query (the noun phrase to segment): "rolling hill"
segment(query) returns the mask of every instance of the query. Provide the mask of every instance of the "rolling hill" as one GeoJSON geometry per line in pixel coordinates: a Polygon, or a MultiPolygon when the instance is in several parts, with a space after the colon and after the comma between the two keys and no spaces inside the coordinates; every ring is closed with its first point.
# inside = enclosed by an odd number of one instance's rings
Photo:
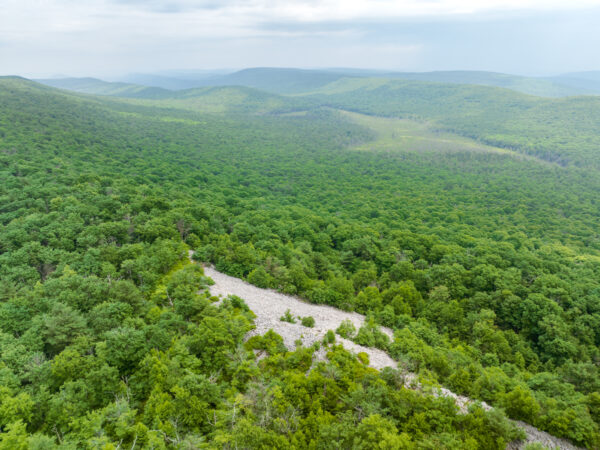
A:
{"type": "Polygon", "coordinates": [[[205,81],[211,78],[229,74],[233,71],[219,70],[208,70],[204,71],[171,71],[156,73],[136,73],[130,74],[120,77],[119,81],[140,85],[159,87],[170,90],[178,90],[189,89],[211,85],[205,81]]]}
{"type": "MultiPolygon", "coordinates": [[[[597,361],[600,343],[600,242],[598,234],[600,175],[597,164],[596,98],[541,99],[501,88],[387,79],[339,78],[309,95],[289,98],[248,88],[220,87],[178,92],[164,101],[74,94],[15,77],[0,79],[0,442],[35,448],[80,447],[328,447],[334,439],[344,447],[501,449],[524,436],[506,417],[525,422],[581,446],[596,448],[600,442],[600,377],[597,361]],[[287,349],[278,334],[267,332],[244,341],[256,318],[241,298],[212,299],[201,265],[189,262],[190,248],[198,260],[255,285],[366,316],[359,330],[345,322],[313,346],[287,349]],[[343,350],[336,335],[384,352],[401,364],[379,372],[369,367],[368,357],[343,350]],[[495,407],[489,411],[475,404],[463,414],[451,399],[434,395],[439,385],[495,407]],[[558,159],[554,164],[513,155],[530,147],[558,159]],[[499,150],[481,141],[495,134],[498,142],[519,141],[519,146],[499,150]],[[416,373],[422,392],[404,387],[405,373],[416,373]]],[[[311,319],[284,316],[309,327],[311,319]]]]}
{"type": "Polygon", "coordinates": [[[173,91],[169,96],[157,101],[143,102],[139,103],[150,104],[162,107],[170,107],[209,113],[241,113],[264,114],[284,112],[306,109],[312,102],[308,99],[297,99],[279,95],[244,86],[217,86],[173,91]]]}
{"type": "MultiPolygon", "coordinates": [[[[449,131],[494,147],[499,147],[562,165],[593,165],[600,168],[600,158],[597,153],[599,128],[598,105],[600,101],[596,96],[553,98],[525,95],[515,90],[515,84],[524,83],[529,79],[485,72],[442,72],[419,74],[389,74],[385,77],[346,76],[342,73],[310,71],[293,69],[249,69],[225,76],[208,78],[205,82],[218,85],[176,91],[116,83],[109,83],[93,79],[69,79],[51,81],[58,87],[81,92],[117,97],[152,101],[148,105],[186,109],[201,112],[221,114],[235,112],[263,114],[300,112],[322,106],[382,116],[430,120],[449,131]],[[487,83],[506,87],[483,86],[487,83]]],[[[593,74],[588,74],[589,82],[593,83],[593,74]]]]}
{"type": "Polygon", "coordinates": [[[591,71],[589,72],[577,72],[564,74],[550,78],[552,80],[565,86],[569,86],[575,89],[579,89],[583,91],[587,91],[596,95],[600,94],[600,72],[591,71]]]}
{"type": "Polygon", "coordinates": [[[130,75],[123,78],[126,82],[109,82],[93,78],[42,79],[37,81],[50,86],[88,94],[135,98],[161,99],[179,97],[176,91],[192,91],[181,95],[188,98],[193,94],[193,90],[199,88],[231,86],[246,87],[281,95],[304,95],[332,88],[338,84],[367,83],[376,83],[383,84],[390,80],[404,80],[498,87],[536,96],[553,98],[560,97],[600,94],[600,83],[593,73],[570,74],[554,77],[527,77],[489,72],[465,71],[446,71],[417,73],[372,71],[363,71],[352,69],[308,70],[275,68],[253,68],[225,74],[209,72],[199,74],[173,73],[168,76],[162,75],[144,74],[130,75]]]}
{"type": "Polygon", "coordinates": [[[137,85],[119,82],[109,82],[94,78],[63,78],[61,79],[39,79],[35,81],[45,85],[86,94],[123,97],[130,98],[163,98],[171,95],[171,91],[162,88],[137,85]]]}
{"type": "Polygon", "coordinates": [[[308,70],[285,68],[254,68],[243,70],[223,76],[210,78],[205,80],[205,84],[216,85],[239,85],[264,90],[270,92],[281,94],[292,94],[310,91],[324,86],[347,75],[344,74],[318,70],[308,70]]]}
{"type": "Polygon", "coordinates": [[[600,144],[600,98],[595,96],[570,97],[554,99],[530,96],[506,89],[493,87],[372,78],[345,78],[329,84],[307,96],[311,100],[331,107],[373,115],[431,120],[448,131],[478,140],[486,144],[513,150],[562,165],[589,166],[600,167],[600,156],[597,151],[600,144]]]}
{"type": "Polygon", "coordinates": [[[600,86],[593,73],[570,74],[554,77],[527,77],[500,73],[477,71],[443,71],[418,73],[374,71],[351,69],[308,70],[287,68],[253,68],[225,74],[204,73],[193,78],[191,74],[172,73],[169,77],[150,75],[126,77],[124,81],[130,81],[149,86],[159,86],[170,89],[176,90],[207,86],[245,86],[279,94],[292,94],[305,93],[325,86],[342,78],[385,78],[501,87],[527,94],[545,97],[559,97],[579,95],[600,95],[600,86]]]}
{"type": "Polygon", "coordinates": [[[527,77],[500,73],[476,71],[438,71],[436,72],[410,73],[392,73],[388,75],[390,77],[411,80],[447,83],[467,84],[498,87],[510,89],[522,93],[544,97],[559,97],[592,94],[599,94],[600,90],[596,89],[590,89],[591,86],[576,85],[572,83],[563,83],[563,78],[555,78],[527,77]]]}

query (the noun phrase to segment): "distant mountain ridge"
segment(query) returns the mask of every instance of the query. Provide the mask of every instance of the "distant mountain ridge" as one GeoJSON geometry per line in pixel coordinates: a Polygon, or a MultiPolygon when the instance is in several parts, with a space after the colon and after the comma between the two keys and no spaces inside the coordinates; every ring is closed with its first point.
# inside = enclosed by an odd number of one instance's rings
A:
{"type": "Polygon", "coordinates": [[[171,94],[171,91],[159,87],[138,85],[121,82],[111,82],[89,77],[84,78],[41,79],[33,80],[42,84],[53,87],[87,94],[124,97],[129,98],[138,98],[157,99],[167,97],[171,94]]]}
{"type": "Polygon", "coordinates": [[[400,79],[418,81],[500,87],[527,94],[545,97],[560,97],[582,95],[600,95],[600,72],[589,72],[569,73],[552,77],[531,77],[484,71],[387,72],[352,69],[335,69],[313,70],[289,68],[250,68],[230,73],[206,72],[197,73],[177,72],[165,74],[139,74],[129,75],[115,82],[110,82],[94,78],[76,78],[42,79],[36,81],[50,86],[88,94],[136,98],[158,99],[173,97],[173,92],[213,86],[241,86],[262,90],[270,93],[286,95],[295,95],[311,93],[343,78],[364,79],[400,79]]]}
{"type": "Polygon", "coordinates": [[[558,97],[578,95],[596,94],[600,93],[600,85],[596,92],[588,86],[585,87],[580,85],[570,84],[559,78],[548,78],[528,77],[494,72],[480,71],[433,71],[435,72],[394,73],[386,74],[391,78],[396,78],[410,80],[436,82],[458,84],[467,84],[500,87],[527,94],[545,97],[558,97]]]}
{"type": "Polygon", "coordinates": [[[596,95],[600,93],[600,71],[588,71],[586,72],[574,72],[564,74],[557,76],[549,78],[557,83],[577,89],[588,91],[596,95]]]}
{"type": "Polygon", "coordinates": [[[232,73],[229,71],[205,71],[199,72],[175,71],[165,72],[155,74],[151,73],[136,73],[127,75],[118,79],[117,81],[139,85],[148,86],[154,86],[169,90],[175,91],[207,86],[211,85],[204,80],[232,73]]]}

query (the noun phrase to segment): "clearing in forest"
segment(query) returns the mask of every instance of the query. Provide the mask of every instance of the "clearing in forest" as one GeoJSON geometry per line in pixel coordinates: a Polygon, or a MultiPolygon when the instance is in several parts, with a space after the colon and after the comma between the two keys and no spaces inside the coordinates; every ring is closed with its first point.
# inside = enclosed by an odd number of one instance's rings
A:
{"type": "Polygon", "coordinates": [[[535,160],[535,158],[524,155],[511,150],[487,145],[470,138],[465,137],[436,128],[431,122],[400,118],[394,118],[368,115],[344,110],[338,110],[342,115],[355,123],[371,130],[375,136],[375,140],[353,147],[354,149],[368,151],[399,152],[411,151],[416,152],[427,152],[442,153],[465,152],[493,153],[506,155],[521,159],[535,160]]]}

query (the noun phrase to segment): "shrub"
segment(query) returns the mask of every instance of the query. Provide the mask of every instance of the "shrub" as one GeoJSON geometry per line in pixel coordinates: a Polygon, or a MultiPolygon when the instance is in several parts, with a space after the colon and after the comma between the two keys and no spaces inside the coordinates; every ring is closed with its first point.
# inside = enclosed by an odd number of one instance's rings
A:
{"type": "Polygon", "coordinates": [[[370,364],[369,363],[369,357],[367,353],[363,352],[359,352],[357,355],[358,360],[363,364],[366,365],[370,364]]]}
{"type": "Polygon", "coordinates": [[[296,323],[296,321],[294,317],[292,315],[289,309],[288,309],[282,317],[280,317],[280,321],[282,321],[290,323],[296,323]]]}
{"type": "Polygon", "coordinates": [[[274,281],[273,277],[269,274],[266,271],[263,266],[259,266],[259,267],[255,269],[249,273],[247,278],[250,283],[261,288],[269,288],[273,287],[274,281]]]}
{"type": "Polygon", "coordinates": [[[356,330],[355,326],[354,325],[351,321],[347,319],[348,320],[344,320],[336,330],[336,333],[342,337],[347,339],[351,339],[355,336],[356,330]]]}
{"type": "Polygon", "coordinates": [[[301,318],[301,324],[306,327],[314,327],[315,323],[315,321],[313,317],[311,316],[307,316],[309,317],[305,317],[301,318]]]}
{"type": "Polygon", "coordinates": [[[372,318],[368,318],[359,330],[354,340],[358,344],[369,347],[375,347],[383,350],[387,350],[389,346],[389,339],[387,335],[380,331],[378,326],[377,326],[372,318]]]}
{"type": "Polygon", "coordinates": [[[521,386],[517,385],[512,391],[502,396],[501,401],[509,417],[527,421],[531,423],[536,419],[540,411],[540,407],[530,390],[521,386]]]}
{"type": "Polygon", "coordinates": [[[326,334],[323,339],[323,343],[326,344],[333,344],[335,341],[335,332],[334,334],[333,330],[328,330],[326,334]]]}

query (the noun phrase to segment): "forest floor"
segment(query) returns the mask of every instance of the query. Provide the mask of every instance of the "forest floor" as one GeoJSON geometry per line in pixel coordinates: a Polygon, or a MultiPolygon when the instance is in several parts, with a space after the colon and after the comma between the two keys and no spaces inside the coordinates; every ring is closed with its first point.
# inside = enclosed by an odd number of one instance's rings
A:
{"type": "MultiPolygon", "coordinates": [[[[310,346],[315,342],[321,342],[329,329],[335,331],[342,321],[350,320],[358,330],[365,320],[364,316],[357,313],[344,311],[328,306],[311,304],[296,297],[283,294],[273,290],[259,288],[239,279],[219,272],[210,266],[204,266],[204,273],[216,283],[210,287],[211,295],[225,297],[233,294],[243,299],[256,316],[255,323],[256,327],[247,337],[264,334],[271,329],[282,337],[287,348],[294,351],[299,340],[305,346],[310,346]],[[313,316],[316,324],[312,328],[301,325],[299,317],[313,316]],[[289,310],[296,320],[296,324],[279,320],[289,310]]],[[[557,438],[524,423],[517,422],[524,430],[527,436],[526,440],[509,444],[508,449],[520,449],[529,443],[538,442],[547,448],[578,449],[564,439],[557,438]]],[[[382,350],[362,346],[336,335],[336,343],[341,343],[346,349],[355,353],[364,352],[369,356],[369,366],[379,370],[387,367],[398,368],[398,363],[382,350]]],[[[432,394],[453,397],[461,412],[465,412],[472,399],[458,395],[445,388],[433,388],[432,394]]],[[[415,374],[406,372],[405,377],[406,386],[413,389],[423,389],[415,374]]],[[[392,338],[393,330],[381,326],[380,330],[392,338]]],[[[325,350],[321,349],[316,354],[317,359],[325,359],[325,350]]],[[[490,408],[488,404],[483,403],[484,408],[490,408]]]]}

